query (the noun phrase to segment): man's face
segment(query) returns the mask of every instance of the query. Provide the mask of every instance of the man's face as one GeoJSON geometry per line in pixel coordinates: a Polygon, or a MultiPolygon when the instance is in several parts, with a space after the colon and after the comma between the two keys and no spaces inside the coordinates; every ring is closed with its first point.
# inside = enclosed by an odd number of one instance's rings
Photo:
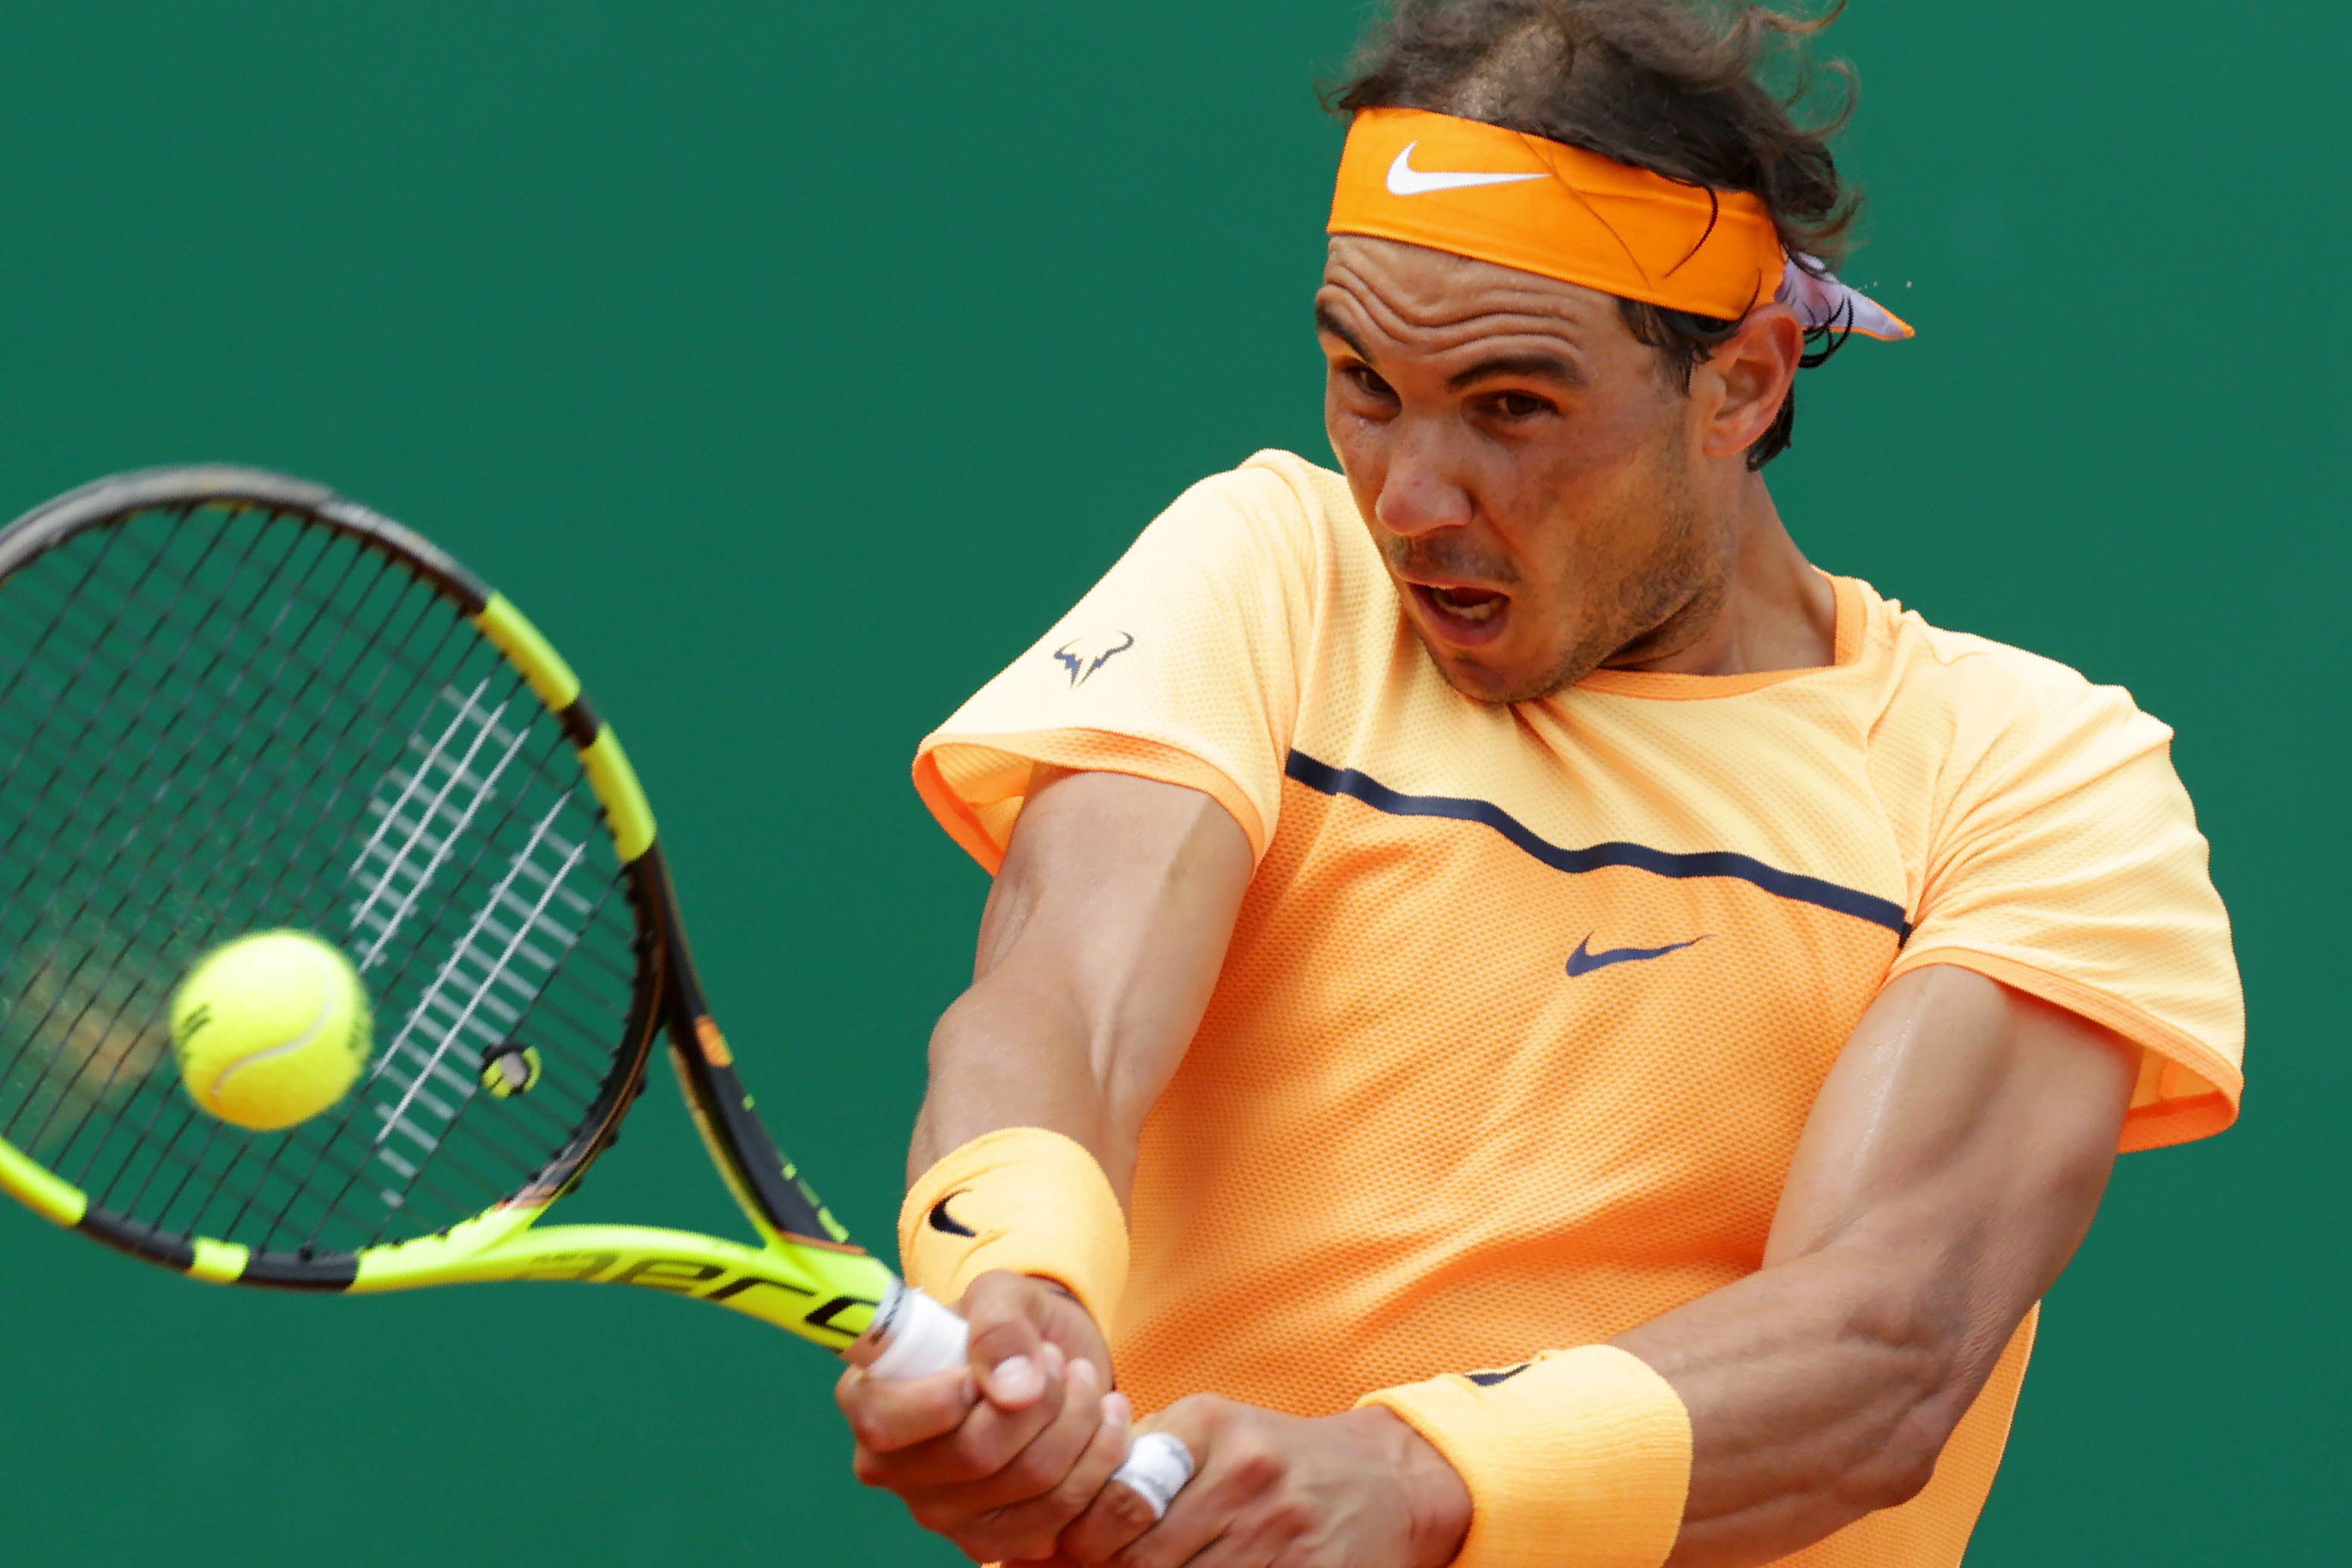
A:
{"type": "Polygon", "coordinates": [[[1702,620],[1725,591],[1733,549],[1724,465],[1700,457],[1704,413],[1666,374],[1657,351],[1633,337],[1613,298],[1580,287],[1394,241],[1334,235],[1316,305],[1319,340],[1329,361],[1325,411],[1330,441],[1421,639],[1445,678],[1463,694],[1496,704],[1536,698],[1580,680],[1604,663],[1630,664],[1673,652],[1670,625],[1702,620]]]}

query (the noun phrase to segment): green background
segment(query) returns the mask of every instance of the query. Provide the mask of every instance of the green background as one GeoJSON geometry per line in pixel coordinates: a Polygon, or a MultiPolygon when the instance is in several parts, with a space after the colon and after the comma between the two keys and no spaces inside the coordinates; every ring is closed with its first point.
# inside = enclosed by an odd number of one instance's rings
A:
{"type": "MultiPolygon", "coordinates": [[[[191,4],[14,5],[0,38],[0,513],[127,465],[224,457],[317,476],[433,533],[536,613],[620,725],[665,817],[707,977],[780,1130],[856,1232],[887,1243],[928,1026],[965,975],[984,879],[927,822],[904,777],[915,739],[1051,620],[1181,486],[1267,444],[1325,456],[1308,306],[1338,133],[1309,92],[1345,56],[1361,13],[1295,0],[1176,5],[191,4]]],[[[1953,625],[2028,645],[2127,687],[2169,722],[2231,906],[2251,1000],[2253,1085],[2242,1125],[2217,1143],[2126,1159],[2080,1263],[2056,1291],[2014,1444],[1971,1559],[1981,1563],[2313,1562],[2342,1553],[2341,1098],[2340,933],[2344,517],[2342,9],[1981,3],[1861,5],[1834,35],[1865,84],[1848,158],[1874,192],[1874,241],[1849,272],[1923,329],[1899,350],[1862,344],[1816,376],[1775,491],[1811,553],[1953,625]]],[[[824,1358],[758,1325],[646,1294],[504,1288],[344,1303],[205,1290],[56,1235],[11,1208],[0,1233],[0,1559],[11,1563],[956,1559],[849,1478],[824,1358]]],[[[663,1085],[581,1206],[584,1216],[724,1224],[728,1214],[663,1085]]]]}

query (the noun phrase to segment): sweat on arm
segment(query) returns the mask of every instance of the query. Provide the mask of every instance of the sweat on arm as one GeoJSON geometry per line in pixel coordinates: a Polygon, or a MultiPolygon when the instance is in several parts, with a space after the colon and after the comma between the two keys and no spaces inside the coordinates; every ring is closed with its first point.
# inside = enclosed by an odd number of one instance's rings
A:
{"type": "MultiPolygon", "coordinates": [[[[1587,1562],[1668,1563],[1675,1568],[1738,1568],[1780,1560],[1873,1512],[1910,1503],[1926,1487],[1952,1434],[2009,1351],[2030,1340],[2032,1312],[2087,1231],[2113,1164],[2137,1069],[2136,1052],[2105,1030],[1961,969],[1931,966],[1892,984],[1870,1010],[1827,1081],[1806,1127],[1759,1270],[1617,1335],[1610,1343],[1657,1376],[1653,1389],[1624,1367],[1596,1387],[1590,1349],[1374,1394],[1454,1460],[1477,1500],[1465,1565],[1532,1561],[1538,1546],[1591,1541],[1587,1562]]],[[[1822,1561],[1864,1563],[1871,1548],[1856,1546],[1822,1561]]]]}
{"type": "MultiPolygon", "coordinates": [[[[1008,865],[1055,797],[1105,771],[1171,788],[1228,838],[1229,865],[1206,994],[1171,992],[1138,1077],[1089,1052],[1068,1103],[1022,1113],[1094,1147],[1131,1216],[1126,1289],[1108,1331],[1121,1386],[1148,1412],[1208,1388],[1290,1416],[1345,1413],[1369,1393],[1630,1336],[1765,1277],[1798,1253],[1824,1291],[1859,1254],[1791,1240],[1815,1126],[1900,999],[1958,982],[2087,1030],[2126,1068],[2128,1113],[2105,1153],[2210,1134],[2235,1113],[2243,1021],[2228,930],[2164,728],[2114,689],[2016,650],[1940,630],[1852,578],[1828,578],[1835,620],[1826,664],[1724,676],[1605,668],[1547,699],[1501,707],[1464,697],[1423,655],[1344,478],[1273,452],[1187,491],[1085,599],[922,745],[916,780],[933,813],[986,866],[1008,865]],[[1093,639],[1121,651],[1073,669],[1061,654],[1093,639]]],[[[1960,1548],[1991,1484],[2031,1352],[2030,1286],[2074,1245],[2063,1225],[2049,1243],[1943,1258],[1970,1270],[1972,1349],[1906,1435],[1956,1418],[1917,1498],[1872,1511],[1792,1559],[1809,1566],[1934,1561],[1960,1548]]],[[[988,938],[1004,992],[934,1041],[960,1090],[934,1096],[918,1163],[986,1128],[930,1124],[951,1097],[1058,1093],[1012,1083],[1023,1038],[1115,1038],[1104,1014],[1045,1023],[1022,942],[988,938]]],[[[1184,887],[1186,857],[1118,831],[1050,875],[1079,912],[1087,888],[1184,887]]],[[[1751,1472],[1719,1497],[1707,1479],[1728,1432],[1693,1390],[1695,1509],[1765,1509],[1751,1472]]],[[[1837,1471],[1847,1501],[1886,1499],[1918,1476],[1915,1456],[1865,1486],[1837,1471]]],[[[1878,1210],[1839,1234],[1894,1246],[1878,1210]]],[[[1091,907],[1139,940],[1150,915],[1091,907]]],[[[1923,1194],[1969,1160],[1917,1172],[1923,1194]]],[[[1816,1500],[1790,1531],[1832,1517],[1816,1500]]]]}

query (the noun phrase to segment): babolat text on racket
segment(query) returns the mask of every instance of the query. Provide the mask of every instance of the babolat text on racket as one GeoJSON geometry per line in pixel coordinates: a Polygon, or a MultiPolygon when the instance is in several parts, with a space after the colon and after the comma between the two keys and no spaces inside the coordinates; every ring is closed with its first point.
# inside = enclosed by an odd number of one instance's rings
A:
{"type": "MultiPolygon", "coordinates": [[[[955,1368],[968,1354],[963,1322],[855,1246],[763,1131],[693,970],[653,816],[631,764],[567,663],[509,601],[409,529],[313,484],[255,470],[191,466],[106,478],[41,507],[0,532],[0,1188],[57,1224],[202,1281],[343,1294],[518,1279],[628,1284],[724,1305],[900,1377],[955,1368]],[[291,929],[334,944],[354,963],[374,1009],[373,1051],[353,1089],[330,1110],[277,1132],[253,1132],[200,1109],[182,1081],[170,1037],[169,1000],[195,960],[235,937],[291,929]],[[538,1223],[613,1140],[663,1032],[703,1139],[761,1244],[644,1227],[538,1223]]],[[[1190,1458],[1173,1438],[1146,1436],[1118,1476],[1160,1508],[1190,1479],[1190,1458]]]]}

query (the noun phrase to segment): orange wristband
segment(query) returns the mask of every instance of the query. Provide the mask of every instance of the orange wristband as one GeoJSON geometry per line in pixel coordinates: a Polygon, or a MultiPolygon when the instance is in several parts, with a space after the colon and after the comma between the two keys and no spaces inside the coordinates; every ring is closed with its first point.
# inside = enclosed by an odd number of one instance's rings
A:
{"type": "Polygon", "coordinates": [[[1388,1407],[1441,1451],[1472,1493],[1475,1512],[1456,1568],[1530,1568],[1570,1563],[1580,1568],[1659,1568],[1671,1552],[1680,1530],[1690,1478],[1692,1442],[1688,1411],[1669,1383],[1636,1356],[1609,1345],[1547,1353],[1508,1375],[1449,1375],[1373,1393],[1358,1403],[1388,1407]]]}
{"type": "Polygon", "coordinates": [[[997,1269],[1040,1277],[1068,1289],[1107,1334],[1126,1281],[1129,1250],[1125,1215],[1108,1178],[1087,1149],[1062,1134],[1037,1128],[1010,1128],[984,1134],[950,1153],[915,1181],[902,1207],[898,1227],[901,1264],[908,1281],[946,1303],[957,1303],[979,1274],[997,1269]]]}

